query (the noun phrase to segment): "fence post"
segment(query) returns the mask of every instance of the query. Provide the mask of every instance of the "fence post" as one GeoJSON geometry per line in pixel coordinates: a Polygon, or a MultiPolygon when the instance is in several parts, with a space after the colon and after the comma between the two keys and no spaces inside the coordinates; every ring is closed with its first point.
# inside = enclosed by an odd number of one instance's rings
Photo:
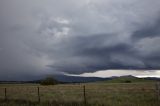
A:
{"type": "Polygon", "coordinates": [[[6,102],[7,98],[7,88],[4,89],[5,93],[5,98],[4,98],[6,102]]]}
{"type": "Polygon", "coordinates": [[[160,99],[159,95],[160,97],[160,82],[157,83],[158,89],[158,99],[160,99]]]}
{"type": "Polygon", "coordinates": [[[86,106],[86,93],[85,84],[83,87],[83,91],[84,101],[84,105],[86,106]]]}
{"type": "Polygon", "coordinates": [[[157,100],[159,100],[160,92],[160,83],[158,81],[156,84],[156,90],[157,100]]]}
{"type": "Polygon", "coordinates": [[[40,104],[40,96],[39,87],[37,87],[38,93],[37,91],[38,95],[38,101],[40,104]]]}

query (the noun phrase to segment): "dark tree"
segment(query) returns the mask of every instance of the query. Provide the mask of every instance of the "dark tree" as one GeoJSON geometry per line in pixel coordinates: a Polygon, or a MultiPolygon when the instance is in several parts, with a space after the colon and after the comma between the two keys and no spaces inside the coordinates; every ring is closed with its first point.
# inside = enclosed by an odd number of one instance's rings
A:
{"type": "Polygon", "coordinates": [[[51,77],[49,77],[45,78],[44,80],[42,80],[40,84],[43,85],[53,85],[58,84],[58,81],[51,77]]]}
{"type": "Polygon", "coordinates": [[[129,80],[125,80],[125,83],[131,83],[131,81],[129,80]]]}

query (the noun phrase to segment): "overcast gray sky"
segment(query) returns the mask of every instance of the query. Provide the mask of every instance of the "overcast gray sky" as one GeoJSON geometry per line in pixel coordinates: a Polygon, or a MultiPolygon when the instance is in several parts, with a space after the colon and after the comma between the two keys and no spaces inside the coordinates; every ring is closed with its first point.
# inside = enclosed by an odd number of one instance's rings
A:
{"type": "Polygon", "coordinates": [[[142,71],[141,69],[148,70],[160,69],[160,0],[0,0],[0,80],[11,79],[11,80],[18,79],[31,79],[48,74],[57,74],[61,73],[80,74],[87,72],[93,72],[101,70],[116,69],[135,69],[142,71]]]}

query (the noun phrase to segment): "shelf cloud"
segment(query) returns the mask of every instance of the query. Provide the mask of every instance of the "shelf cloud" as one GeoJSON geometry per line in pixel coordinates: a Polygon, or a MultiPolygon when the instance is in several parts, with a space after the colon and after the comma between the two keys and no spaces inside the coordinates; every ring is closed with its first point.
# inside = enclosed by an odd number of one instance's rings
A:
{"type": "Polygon", "coordinates": [[[60,74],[64,73],[75,74],[80,74],[88,72],[95,72],[99,70],[113,70],[126,69],[132,71],[132,69],[141,71],[146,70],[156,70],[160,69],[160,21],[160,0],[85,0],[78,1],[72,0],[47,0],[43,1],[37,0],[1,0],[0,3],[0,80],[11,79],[35,79],[40,76],[50,74],[60,74]]]}

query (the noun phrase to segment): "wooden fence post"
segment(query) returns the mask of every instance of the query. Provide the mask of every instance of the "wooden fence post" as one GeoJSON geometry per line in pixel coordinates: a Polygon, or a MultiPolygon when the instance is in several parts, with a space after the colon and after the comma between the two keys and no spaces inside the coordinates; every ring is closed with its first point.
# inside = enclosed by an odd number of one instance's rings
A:
{"type": "Polygon", "coordinates": [[[156,90],[157,100],[159,100],[160,99],[159,95],[160,97],[160,83],[158,81],[156,84],[156,90]]]}
{"type": "Polygon", "coordinates": [[[37,91],[38,95],[38,101],[40,104],[40,94],[39,87],[37,87],[38,93],[37,91]]]}
{"type": "Polygon", "coordinates": [[[5,98],[4,98],[6,102],[7,98],[7,88],[4,89],[5,94],[5,98]]]}
{"type": "Polygon", "coordinates": [[[160,99],[160,82],[157,83],[158,89],[158,99],[160,99]]]}
{"type": "Polygon", "coordinates": [[[160,82],[158,82],[158,83],[159,95],[160,97],[160,82]]]}
{"type": "Polygon", "coordinates": [[[83,87],[83,91],[84,101],[84,105],[86,106],[87,101],[86,100],[86,93],[85,84],[83,87]]]}

